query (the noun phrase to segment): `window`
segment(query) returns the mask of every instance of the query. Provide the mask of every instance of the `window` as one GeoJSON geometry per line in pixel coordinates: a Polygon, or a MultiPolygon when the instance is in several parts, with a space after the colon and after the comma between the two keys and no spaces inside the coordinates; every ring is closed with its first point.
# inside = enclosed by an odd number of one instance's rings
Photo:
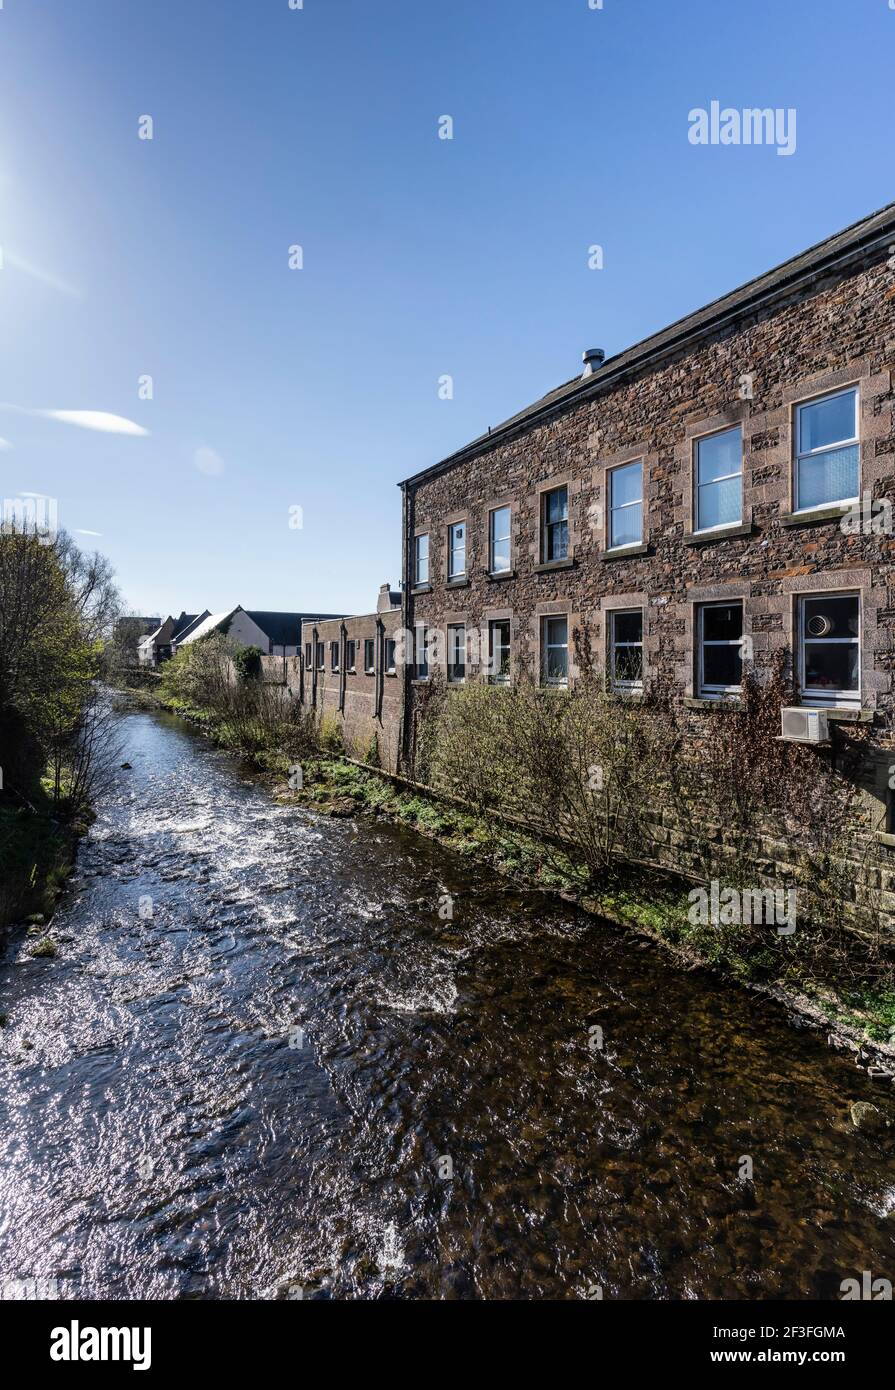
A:
{"type": "Polygon", "coordinates": [[[799,641],[800,649],[800,681],[803,696],[807,703],[858,704],[860,700],[860,604],[858,595],[833,594],[820,596],[805,596],[800,601],[799,641]]]}
{"type": "Polygon", "coordinates": [[[609,547],[613,548],[641,543],[643,536],[643,511],[642,500],[643,469],[640,460],[610,470],[608,474],[609,518],[609,547]]]}
{"type": "Polygon", "coordinates": [[[796,448],[795,509],[800,510],[857,499],[859,492],[858,389],[849,389],[797,407],[796,432],[796,448]]]}
{"type": "Polygon", "coordinates": [[[375,646],[374,639],[364,639],[364,667],[365,673],[369,675],[374,674],[375,668],[375,646]]]}
{"type": "Polygon", "coordinates": [[[310,668],[312,661],[312,645],[310,641],[305,644],[305,664],[306,668],[310,668]]]}
{"type": "Polygon", "coordinates": [[[643,688],[643,620],[642,609],[611,612],[610,621],[610,670],[612,688],[620,690],[635,690],[643,688]]]}
{"type": "Polygon", "coordinates": [[[396,660],[395,639],[386,639],[385,644],[385,661],[386,673],[392,675],[396,674],[396,660]]]}
{"type": "Polygon", "coordinates": [[[542,495],[542,561],[546,563],[567,558],[568,554],[568,488],[562,487],[547,492],[542,495]]]}
{"type": "Polygon", "coordinates": [[[317,659],[316,663],[319,670],[325,670],[325,650],[323,641],[317,641],[317,659]]]}
{"type": "Polygon", "coordinates": [[[710,698],[738,693],[741,689],[742,669],[743,606],[741,602],[703,604],[698,608],[699,694],[710,698]]]}
{"type": "Polygon", "coordinates": [[[350,672],[355,672],[355,660],[356,644],[354,640],[346,640],[346,670],[350,672]]]}
{"type": "Polygon", "coordinates": [[[695,530],[700,531],[739,523],[742,519],[742,434],[739,426],[696,441],[696,469],[695,530]]]}
{"type": "Polygon", "coordinates": [[[564,617],[551,617],[542,619],[542,671],[544,683],[550,685],[559,685],[564,686],[568,684],[568,619],[564,617]]]}
{"type": "Polygon", "coordinates": [[[511,668],[510,661],[510,619],[490,620],[488,630],[489,648],[488,652],[489,662],[489,670],[488,679],[490,684],[509,684],[511,668]]]}
{"type": "Polygon", "coordinates": [[[464,624],[453,624],[447,626],[447,678],[449,683],[463,683],[465,679],[466,651],[466,629],[464,624]]]}
{"type": "Polygon", "coordinates": [[[466,522],[460,522],[449,525],[448,550],[448,580],[455,579],[465,576],[466,570],[466,522]]]}
{"type": "Polygon", "coordinates": [[[415,628],[415,678],[419,680],[428,678],[429,672],[427,641],[427,629],[423,624],[415,628]]]}
{"type": "Polygon", "coordinates": [[[429,582],[429,534],[422,534],[415,537],[415,567],[414,571],[415,577],[414,581],[415,585],[421,585],[429,582]]]}
{"type": "Polygon", "coordinates": [[[339,641],[330,641],[330,664],[332,672],[339,672],[339,641]]]}
{"type": "Polygon", "coordinates": [[[491,573],[504,573],[509,571],[511,566],[511,507],[505,506],[491,510],[489,518],[489,569],[491,573]]]}

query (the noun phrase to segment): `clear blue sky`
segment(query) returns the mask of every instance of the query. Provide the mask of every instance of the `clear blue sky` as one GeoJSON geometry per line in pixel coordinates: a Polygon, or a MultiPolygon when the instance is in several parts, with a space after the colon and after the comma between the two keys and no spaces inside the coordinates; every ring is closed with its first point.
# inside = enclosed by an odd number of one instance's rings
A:
{"type": "Polygon", "coordinates": [[[128,603],[143,613],[231,607],[369,611],[379,583],[399,579],[400,495],[395,485],[576,373],[585,346],[614,352],[895,198],[892,104],[895,12],[881,0],[605,0],[602,12],[578,0],[309,0],[299,12],[280,0],[4,0],[0,28],[0,402],[0,475],[0,497],[30,490],[59,498],[60,523],[111,556],[128,603]],[[715,99],[728,106],[796,108],[797,152],[787,159],[768,147],[697,147],[688,142],[688,112],[715,99]],[[109,411],[150,431],[143,436],[98,432],[27,410],[109,411]],[[454,141],[437,139],[438,117],[453,116],[454,141]],[[304,270],[288,269],[289,245],[304,247],[304,270]],[[153,116],[154,140],[138,140],[138,117],[153,116]],[[603,245],[604,270],[587,268],[590,245],[603,245]],[[154,400],[137,399],[140,375],[153,376],[154,400]],[[441,374],[454,376],[454,400],[438,399],[441,374]],[[289,529],[289,507],[303,507],[303,529],[289,529]]]}

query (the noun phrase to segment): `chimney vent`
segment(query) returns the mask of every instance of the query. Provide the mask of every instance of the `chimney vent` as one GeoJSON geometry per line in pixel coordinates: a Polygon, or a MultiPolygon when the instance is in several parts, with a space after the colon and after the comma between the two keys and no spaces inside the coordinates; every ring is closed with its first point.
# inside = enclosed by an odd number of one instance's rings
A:
{"type": "Polygon", "coordinates": [[[594,373],[601,366],[605,359],[605,353],[603,349],[596,348],[586,349],[583,355],[584,370],[581,376],[586,377],[594,373]]]}

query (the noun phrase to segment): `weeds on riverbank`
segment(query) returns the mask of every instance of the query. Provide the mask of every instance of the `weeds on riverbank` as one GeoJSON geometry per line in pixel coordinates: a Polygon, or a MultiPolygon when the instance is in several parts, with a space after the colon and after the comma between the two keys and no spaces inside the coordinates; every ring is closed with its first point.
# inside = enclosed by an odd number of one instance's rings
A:
{"type": "Polygon", "coordinates": [[[318,745],[320,734],[316,714],[286,696],[282,687],[261,681],[253,664],[239,658],[239,649],[228,637],[218,634],[182,648],[173,659],[165,664],[159,688],[162,701],[170,708],[213,730],[218,742],[266,766],[272,757],[286,762],[310,754],[318,745]]]}

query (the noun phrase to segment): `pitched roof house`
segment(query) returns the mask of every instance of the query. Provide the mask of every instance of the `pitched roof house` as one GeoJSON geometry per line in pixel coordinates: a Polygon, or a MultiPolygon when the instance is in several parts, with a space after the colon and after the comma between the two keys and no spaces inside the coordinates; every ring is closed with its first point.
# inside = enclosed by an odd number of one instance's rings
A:
{"type": "Polygon", "coordinates": [[[170,659],[182,638],[208,615],[207,609],[201,614],[188,614],[182,611],[178,618],[169,615],[155,630],[141,640],[138,646],[138,659],[140,664],[154,666],[165,660],[170,659]]]}
{"type": "Polygon", "coordinates": [[[293,656],[299,652],[302,622],[341,616],[310,613],[275,612],[264,610],[246,610],[240,605],[228,611],[207,616],[180,639],[178,645],[187,645],[217,632],[225,634],[242,647],[256,646],[266,655],[293,656]]]}

